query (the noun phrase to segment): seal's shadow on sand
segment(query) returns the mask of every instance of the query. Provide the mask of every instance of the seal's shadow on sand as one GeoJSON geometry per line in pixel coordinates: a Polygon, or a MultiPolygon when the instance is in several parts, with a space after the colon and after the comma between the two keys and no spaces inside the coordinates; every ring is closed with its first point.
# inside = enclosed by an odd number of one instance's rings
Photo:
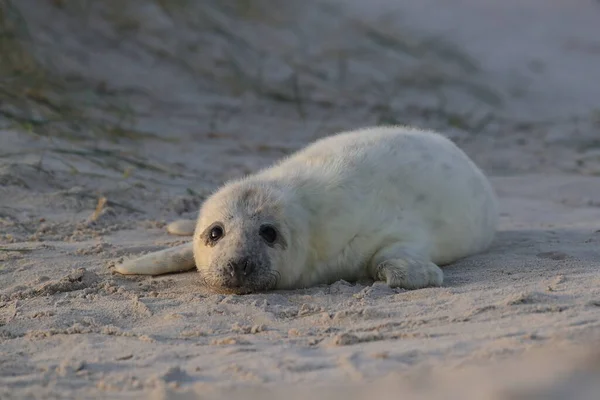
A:
{"type": "Polygon", "coordinates": [[[527,280],[554,277],[560,274],[567,274],[600,269],[600,231],[567,229],[543,230],[509,230],[499,231],[495,240],[489,250],[483,253],[468,257],[443,267],[445,276],[444,287],[459,287],[478,282],[493,285],[510,280],[527,280]]]}

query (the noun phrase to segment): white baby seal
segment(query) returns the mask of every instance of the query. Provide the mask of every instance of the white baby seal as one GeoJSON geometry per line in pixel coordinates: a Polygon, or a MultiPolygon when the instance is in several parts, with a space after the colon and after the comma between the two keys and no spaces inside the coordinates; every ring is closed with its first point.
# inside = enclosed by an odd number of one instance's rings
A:
{"type": "Polygon", "coordinates": [[[194,235],[193,242],[148,255],[116,266],[117,271],[124,274],[159,274],[197,268],[204,284],[218,291],[244,293],[274,289],[302,288],[341,280],[354,281],[365,277],[385,281],[389,286],[411,289],[442,285],[443,274],[439,266],[485,250],[493,240],[498,218],[498,208],[495,193],[481,170],[452,141],[437,133],[404,127],[376,127],[341,133],[321,139],[274,165],[255,174],[228,183],[207,199],[202,206],[194,230],[189,222],[180,221],[168,227],[171,233],[194,235]]]}

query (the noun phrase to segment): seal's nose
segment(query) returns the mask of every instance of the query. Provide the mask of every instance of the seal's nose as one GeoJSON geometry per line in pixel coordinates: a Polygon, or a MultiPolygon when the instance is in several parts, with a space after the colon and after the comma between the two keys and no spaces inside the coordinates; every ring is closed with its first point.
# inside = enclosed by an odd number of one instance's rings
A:
{"type": "Polygon", "coordinates": [[[227,263],[226,271],[232,278],[232,280],[239,284],[249,275],[253,272],[254,266],[252,262],[246,257],[240,259],[231,261],[227,263]]]}

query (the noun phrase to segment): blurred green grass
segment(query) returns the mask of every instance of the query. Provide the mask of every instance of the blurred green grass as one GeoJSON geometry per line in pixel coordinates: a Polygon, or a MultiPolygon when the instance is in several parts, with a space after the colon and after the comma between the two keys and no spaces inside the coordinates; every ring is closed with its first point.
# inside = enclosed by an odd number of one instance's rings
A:
{"type": "Polygon", "coordinates": [[[41,43],[38,35],[32,34],[48,28],[26,16],[32,13],[24,8],[43,1],[0,0],[0,123],[36,134],[73,140],[95,138],[122,140],[165,139],[165,135],[140,127],[138,111],[132,106],[131,89],[88,73],[82,63],[77,74],[65,72],[53,64],[52,56],[59,56],[66,38],[91,45],[72,59],[84,59],[108,44],[124,54],[134,49],[138,58],[147,60],[132,67],[142,71],[156,64],[165,64],[180,72],[182,78],[198,84],[197,97],[215,94],[234,98],[250,93],[259,101],[275,103],[295,111],[300,120],[311,118],[311,108],[328,109],[344,105],[368,110],[381,123],[403,123],[408,112],[396,102],[424,93],[436,99],[437,105],[412,104],[426,117],[441,120],[443,124],[460,129],[480,129],[489,118],[489,114],[482,118],[457,106],[458,102],[447,99],[449,93],[460,92],[479,108],[493,109],[501,105],[501,99],[494,90],[474,78],[478,72],[478,64],[456,46],[438,38],[418,38],[392,24],[362,20],[324,2],[317,0],[304,4],[275,0],[192,1],[188,0],[115,0],[73,2],[54,0],[43,4],[61,17],[50,24],[72,23],[73,27],[63,29],[51,43],[41,43]],[[45,57],[40,55],[43,46],[54,47],[55,53],[46,49],[45,57]],[[98,39],[98,49],[88,38],[93,35],[98,39]]]}

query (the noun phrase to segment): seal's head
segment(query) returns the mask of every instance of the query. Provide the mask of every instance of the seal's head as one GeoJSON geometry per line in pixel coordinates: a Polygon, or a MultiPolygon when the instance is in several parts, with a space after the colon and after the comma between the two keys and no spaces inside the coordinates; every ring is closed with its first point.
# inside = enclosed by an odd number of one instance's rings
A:
{"type": "Polygon", "coordinates": [[[225,186],[206,200],[201,208],[194,236],[194,258],[203,283],[215,291],[241,294],[272,289],[286,285],[289,280],[294,278],[294,271],[302,270],[302,265],[306,259],[307,221],[289,188],[283,187],[271,182],[254,182],[242,180],[225,186]]]}

